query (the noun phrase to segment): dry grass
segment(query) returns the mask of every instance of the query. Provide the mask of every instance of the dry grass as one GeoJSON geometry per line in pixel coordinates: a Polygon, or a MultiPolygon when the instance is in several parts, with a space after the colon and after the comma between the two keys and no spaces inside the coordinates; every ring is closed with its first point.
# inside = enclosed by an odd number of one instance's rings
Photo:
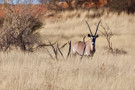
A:
{"type": "MultiPolygon", "coordinates": [[[[0,53],[0,89],[3,90],[134,90],[135,88],[135,59],[134,61],[135,55],[135,40],[134,36],[135,32],[135,20],[134,15],[128,15],[124,13],[118,16],[116,13],[112,13],[108,14],[103,13],[105,14],[101,17],[103,23],[107,23],[110,27],[115,35],[112,38],[113,47],[116,48],[122,49],[127,51],[127,54],[118,55],[108,54],[105,49],[107,43],[103,36],[99,33],[99,37],[96,42],[96,52],[92,60],[85,57],[80,61],[80,57],[78,55],[76,58],[71,55],[68,60],[65,60],[61,57],[58,61],[51,59],[47,52],[45,48],[40,49],[33,53],[25,53],[18,50],[13,51],[8,53],[0,53]]],[[[48,41],[46,40],[52,41],[50,42],[58,41],[61,45],[70,40],[72,40],[72,43],[82,39],[89,31],[87,26],[84,20],[87,19],[90,25],[93,33],[96,27],[95,24],[101,19],[99,18],[85,18],[86,14],[90,14],[94,11],[86,12],[88,11],[75,11],[71,12],[70,11],[70,15],[76,13],[80,13],[80,18],[75,17],[65,19],[65,15],[69,16],[69,13],[66,12],[61,13],[61,20],[55,19],[50,19],[46,20],[46,24],[40,31],[42,38],[43,43],[48,41]]],[[[66,57],[68,46],[62,50],[66,57]]],[[[100,26],[98,30],[102,29],[100,26]]],[[[51,49],[49,46],[48,48],[50,51],[51,49]]]]}

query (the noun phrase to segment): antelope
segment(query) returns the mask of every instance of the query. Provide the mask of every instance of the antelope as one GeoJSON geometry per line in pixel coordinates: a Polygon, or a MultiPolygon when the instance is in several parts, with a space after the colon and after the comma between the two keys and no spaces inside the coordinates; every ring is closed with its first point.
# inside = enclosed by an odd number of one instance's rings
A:
{"type": "MultiPolygon", "coordinates": [[[[86,22],[86,23],[88,26],[90,33],[91,34],[87,34],[89,35],[87,36],[91,38],[89,40],[85,42],[85,40],[83,41],[79,41],[73,45],[73,52],[74,56],[76,53],[82,56],[82,55],[89,56],[93,56],[96,50],[95,47],[96,38],[98,37],[97,33],[99,25],[101,21],[101,19],[98,24],[94,35],[93,35],[89,25],[87,21],[86,22]]],[[[85,39],[85,38],[84,37],[84,39],[85,39]]]]}

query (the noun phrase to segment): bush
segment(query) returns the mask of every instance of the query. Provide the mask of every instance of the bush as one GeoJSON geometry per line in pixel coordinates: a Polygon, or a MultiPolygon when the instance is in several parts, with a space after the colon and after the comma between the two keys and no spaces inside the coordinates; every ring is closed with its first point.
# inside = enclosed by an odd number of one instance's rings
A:
{"type": "Polygon", "coordinates": [[[42,22],[39,19],[41,15],[41,14],[40,10],[37,10],[37,8],[33,8],[33,5],[29,4],[25,4],[19,5],[21,4],[16,5],[6,4],[5,9],[6,16],[5,17],[3,22],[3,26],[1,31],[0,32],[1,33],[0,40],[0,48],[5,51],[10,49],[13,46],[18,47],[22,50],[25,51],[29,50],[28,51],[32,50],[32,48],[36,45],[37,45],[42,42],[40,40],[40,35],[36,30],[42,26],[42,22]]]}
{"type": "Polygon", "coordinates": [[[0,29],[2,27],[4,20],[4,18],[2,17],[0,17],[0,29]]]}
{"type": "Polygon", "coordinates": [[[119,13],[123,11],[126,11],[128,14],[133,13],[135,12],[135,0],[107,0],[108,2],[108,6],[111,10],[116,11],[120,12],[119,13]]]}

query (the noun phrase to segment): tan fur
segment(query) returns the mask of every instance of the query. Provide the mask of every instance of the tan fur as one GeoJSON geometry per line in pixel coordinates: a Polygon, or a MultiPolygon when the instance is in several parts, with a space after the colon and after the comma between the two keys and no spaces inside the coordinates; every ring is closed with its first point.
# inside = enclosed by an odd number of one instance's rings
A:
{"type": "Polygon", "coordinates": [[[90,38],[89,40],[84,43],[85,42],[80,41],[74,44],[73,47],[73,54],[77,54],[76,53],[80,55],[83,55],[84,47],[85,49],[84,55],[89,56],[93,56],[93,55],[95,52],[95,45],[90,44],[92,43],[90,38]],[[85,47],[86,44],[86,49],[85,47]]]}

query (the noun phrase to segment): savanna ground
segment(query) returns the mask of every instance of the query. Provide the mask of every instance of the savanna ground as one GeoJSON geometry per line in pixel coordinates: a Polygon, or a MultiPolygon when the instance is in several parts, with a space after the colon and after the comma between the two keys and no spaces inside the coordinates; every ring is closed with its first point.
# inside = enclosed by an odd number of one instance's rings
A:
{"type": "MultiPolygon", "coordinates": [[[[94,34],[95,28],[96,30],[96,25],[101,18],[103,24],[107,23],[111,29],[114,35],[111,39],[113,48],[121,49],[127,52],[126,54],[119,54],[115,55],[107,52],[106,48],[107,46],[107,42],[103,35],[98,31],[99,37],[96,41],[96,52],[93,58],[89,58],[85,57],[80,61],[80,56],[74,57],[71,52],[70,57],[66,60],[59,56],[58,61],[51,58],[45,48],[42,48],[36,51],[31,53],[23,52],[19,50],[14,50],[7,53],[0,52],[0,89],[3,90],[134,90],[135,88],[135,37],[135,19],[134,14],[129,15],[123,12],[119,15],[114,12],[107,13],[107,9],[102,16],[98,17],[92,17],[94,12],[93,10],[87,11],[82,10],[76,11],[68,11],[57,13],[56,17],[50,18],[45,20],[42,28],[38,30],[42,37],[42,41],[48,43],[48,41],[54,42],[57,41],[60,46],[67,42],[71,40],[72,41],[72,45],[76,42],[83,39],[89,32],[88,28],[85,22],[86,19],[89,23],[94,34]]],[[[62,49],[62,51],[66,57],[68,50],[68,46],[62,49]]],[[[46,47],[51,51],[51,47],[46,47]]],[[[99,30],[103,30],[100,26],[99,30]]],[[[87,36],[86,40],[89,38],[87,36]]],[[[103,10],[98,10],[101,11],[103,10]]]]}

